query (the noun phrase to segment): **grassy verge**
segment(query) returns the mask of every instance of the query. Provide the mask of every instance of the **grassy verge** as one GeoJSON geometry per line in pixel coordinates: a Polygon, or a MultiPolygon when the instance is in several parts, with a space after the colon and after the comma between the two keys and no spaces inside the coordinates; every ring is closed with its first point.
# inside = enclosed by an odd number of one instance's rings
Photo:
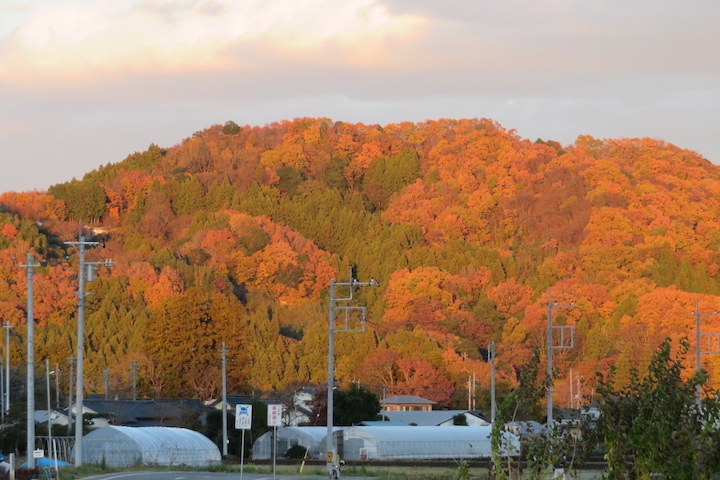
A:
{"type": "MultiPolygon", "coordinates": [[[[390,466],[346,465],[342,470],[342,477],[359,477],[392,480],[405,480],[409,479],[426,480],[458,480],[458,467],[404,466],[390,466]]],[[[276,473],[280,475],[294,475],[327,477],[327,471],[325,465],[306,465],[302,467],[298,465],[276,465],[276,473]]],[[[244,472],[251,473],[272,474],[272,466],[266,465],[251,465],[244,466],[244,472]]],[[[470,472],[473,479],[487,479],[487,469],[474,469],[470,472]]]]}

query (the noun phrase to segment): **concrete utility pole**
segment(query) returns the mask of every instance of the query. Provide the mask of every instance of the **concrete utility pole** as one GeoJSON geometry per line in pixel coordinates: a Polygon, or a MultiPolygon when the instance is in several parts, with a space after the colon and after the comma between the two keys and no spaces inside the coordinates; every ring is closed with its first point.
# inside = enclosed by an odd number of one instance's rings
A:
{"type": "Polygon", "coordinates": [[[573,348],[574,344],[574,327],[570,326],[553,326],[553,310],[557,308],[574,308],[574,301],[566,305],[561,305],[551,300],[551,290],[548,288],[548,319],[547,342],[547,374],[549,381],[547,395],[547,426],[551,428],[553,421],[553,349],[560,349],[573,348]],[[558,329],[561,336],[558,346],[553,344],[553,330],[558,329]],[[566,344],[565,331],[569,328],[570,338],[570,343],[566,344]]]}
{"type": "Polygon", "coordinates": [[[35,409],[34,388],[34,312],[33,307],[34,301],[33,282],[34,268],[41,266],[34,263],[33,254],[28,253],[26,263],[20,266],[27,269],[27,373],[27,427],[26,444],[28,460],[28,468],[32,469],[35,468],[35,460],[32,453],[35,449],[35,424],[34,413],[35,409]]]}
{"type": "Polygon", "coordinates": [[[69,369],[68,392],[68,435],[72,434],[73,420],[72,406],[73,404],[73,393],[72,395],[73,388],[74,368],[75,358],[71,356],[68,358],[69,364],[69,369]]]}
{"type": "Polygon", "coordinates": [[[221,353],[222,381],[222,429],[223,447],[222,451],[223,457],[227,457],[228,453],[228,444],[227,421],[227,382],[226,378],[227,356],[227,352],[224,341],[222,342],[221,353]]]}
{"type": "Polygon", "coordinates": [[[491,424],[494,424],[497,412],[497,407],[496,403],[495,390],[495,342],[491,342],[488,347],[488,355],[491,367],[491,408],[491,424]]]}
{"type": "Polygon", "coordinates": [[[5,387],[4,394],[5,398],[4,405],[4,412],[8,413],[10,406],[10,330],[11,326],[7,323],[2,326],[5,328],[5,351],[6,355],[5,370],[5,387]]]}
{"type": "Polygon", "coordinates": [[[328,356],[327,403],[326,467],[330,478],[340,478],[340,461],[334,447],[333,440],[333,400],[334,378],[334,333],[339,332],[357,332],[364,331],[366,314],[366,307],[362,306],[348,305],[337,306],[337,302],[351,302],[354,298],[354,291],[356,287],[376,286],[380,285],[373,279],[367,282],[358,282],[350,268],[350,280],[346,282],[336,282],[332,278],[330,282],[329,299],[329,323],[328,356]],[[360,313],[360,324],[357,328],[350,325],[350,314],[353,310],[360,313]],[[336,328],[335,310],[345,311],[344,322],[340,328],[336,328]],[[344,297],[335,297],[335,286],[348,287],[348,295],[344,297]]]}
{"type": "MultiPolygon", "coordinates": [[[[701,334],[700,323],[702,317],[710,317],[719,315],[717,311],[705,314],[700,313],[699,304],[699,299],[696,299],[696,307],[693,313],[696,321],[696,349],[695,353],[696,359],[696,373],[700,373],[701,369],[701,354],[715,354],[720,353],[720,334],[716,333],[705,333],[701,334]],[[706,336],[709,340],[707,349],[703,351],[701,348],[701,338],[706,336]],[[715,348],[711,348],[713,343],[717,345],[715,348]],[[712,342],[712,339],[716,339],[716,342],[712,342]]],[[[696,404],[699,408],[701,404],[701,386],[699,383],[696,387],[696,404]]]]}
{"type": "Polygon", "coordinates": [[[55,385],[56,391],[55,389],[56,397],[55,408],[59,410],[60,408],[60,386],[59,381],[60,371],[59,364],[60,363],[56,362],[55,377],[55,385]]]}
{"type": "Polygon", "coordinates": [[[137,400],[137,361],[133,359],[132,364],[132,397],[133,401],[137,400]]]}
{"type": "Polygon", "coordinates": [[[85,250],[87,246],[95,246],[100,244],[97,242],[86,241],[82,234],[77,242],[65,242],[66,244],[78,247],[79,261],[78,290],[78,323],[77,346],[77,354],[76,358],[77,364],[76,395],[75,424],[75,441],[74,464],[77,467],[82,465],[83,408],[84,359],[84,341],[85,337],[84,330],[85,286],[86,281],[94,281],[94,266],[99,265],[110,266],[114,263],[110,260],[106,260],[101,262],[85,262],[85,250]]]}
{"type": "Polygon", "coordinates": [[[52,413],[51,402],[50,379],[50,375],[51,373],[49,360],[46,359],[45,363],[46,373],[47,404],[48,424],[48,457],[52,458],[53,443],[52,438],[52,413]]]}

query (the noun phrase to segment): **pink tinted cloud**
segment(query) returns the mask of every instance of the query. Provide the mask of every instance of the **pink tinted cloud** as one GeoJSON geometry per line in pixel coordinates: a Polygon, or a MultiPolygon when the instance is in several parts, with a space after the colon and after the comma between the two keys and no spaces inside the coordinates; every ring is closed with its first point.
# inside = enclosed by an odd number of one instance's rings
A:
{"type": "Polygon", "coordinates": [[[272,2],[260,0],[213,0],[188,2],[95,0],[91,2],[66,0],[40,4],[16,30],[0,41],[0,83],[19,84],[32,81],[41,83],[51,75],[54,82],[83,82],[95,77],[129,71],[138,72],[250,69],[255,59],[245,48],[260,42],[279,56],[301,55],[305,52],[315,52],[327,44],[345,53],[331,60],[343,64],[343,58],[353,62],[370,55],[379,62],[383,43],[416,35],[426,22],[417,15],[393,15],[377,0],[304,0],[279,0],[272,2]]]}

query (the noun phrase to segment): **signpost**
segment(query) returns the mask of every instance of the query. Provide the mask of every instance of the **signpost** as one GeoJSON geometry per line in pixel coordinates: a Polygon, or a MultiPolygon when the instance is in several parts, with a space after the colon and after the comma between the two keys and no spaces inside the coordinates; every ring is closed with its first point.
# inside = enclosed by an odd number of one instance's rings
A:
{"type": "Polygon", "coordinates": [[[244,479],[243,478],[244,454],[244,444],[245,430],[251,429],[252,423],[252,405],[242,404],[236,404],[235,424],[235,428],[241,430],[241,461],[240,480],[244,479]]]}
{"type": "Polygon", "coordinates": [[[276,468],[277,446],[277,427],[282,425],[282,404],[268,404],[267,421],[267,425],[273,427],[272,457],[273,473],[273,480],[276,478],[276,468]]]}

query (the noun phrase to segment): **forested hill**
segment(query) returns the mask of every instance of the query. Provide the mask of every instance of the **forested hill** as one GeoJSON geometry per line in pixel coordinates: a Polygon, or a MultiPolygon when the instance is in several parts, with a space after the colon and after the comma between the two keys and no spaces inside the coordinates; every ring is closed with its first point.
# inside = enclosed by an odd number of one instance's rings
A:
{"type": "MultiPolygon", "coordinates": [[[[357,290],[358,303],[369,306],[365,332],[336,334],[336,378],[343,382],[355,380],[380,393],[421,395],[443,404],[466,407],[468,378],[476,375],[480,408],[489,382],[489,368],[481,356],[489,342],[495,342],[503,389],[513,384],[517,368],[525,364],[536,346],[544,347],[549,299],[574,307],[554,310],[554,324],[576,326],[575,348],[556,352],[556,399],[566,403],[571,370],[575,394],[591,392],[595,373],[616,364],[622,382],[632,366],[643,366],[662,339],[694,338],[696,301],[702,313],[720,310],[720,168],[692,152],[652,139],[601,140],[582,135],[573,145],[523,139],[489,119],[445,120],[377,126],[305,118],[256,127],[228,123],[210,127],[168,149],[155,146],[41,193],[4,193],[0,200],[0,314],[24,337],[27,272],[17,266],[29,251],[45,262],[35,277],[36,358],[67,368],[76,332],[77,251],[63,242],[76,240],[80,222],[86,237],[103,243],[87,251],[90,262],[110,258],[117,264],[99,271],[87,302],[86,327],[88,338],[85,372],[89,392],[103,392],[103,369],[109,368],[113,392],[129,391],[132,362],[137,361],[141,395],[216,397],[220,388],[220,345],[224,341],[229,351],[228,385],[230,392],[284,390],[327,382],[328,290],[331,279],[347,282],[351,265],[360,281],[374,277],[381,285],[357,290]]],[[[13,337],[13,364],[22,369],[25,345],[13,337]]],[[[720,365],[713,355],[703,357],[715,383],[720,380],[720,365]]],[[[703,330],[720,332],[720,317],[704,316],[703,330]]]]}

